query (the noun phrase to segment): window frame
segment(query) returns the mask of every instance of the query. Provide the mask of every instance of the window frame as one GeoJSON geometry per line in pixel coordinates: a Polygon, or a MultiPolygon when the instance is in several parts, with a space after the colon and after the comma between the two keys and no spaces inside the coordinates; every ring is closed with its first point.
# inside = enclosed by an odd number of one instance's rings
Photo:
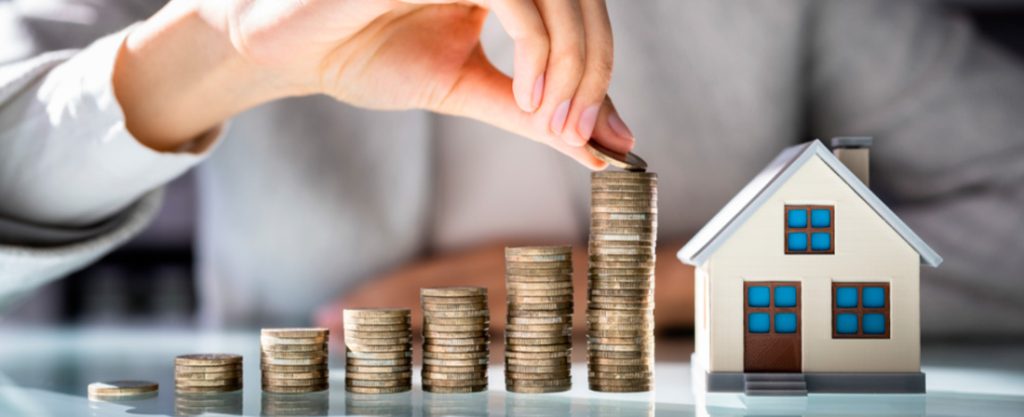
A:
{"type": "Polygon", "coordinates": [[[802,317],[800,313],[802,306],[801,300],[802,286],[800,281],[744,281],[743,291],[744,319],[743,318],[744,333],[759,336],[801,336],[802,317]],[[796,291],[796,304],[792,307],[775,307],[775,291],[776,287],[785,287],[790,286],[795,287],[796,291]],[[749,305],[749,286],[764,286],[769,288],[769,303],[767,307],[753,307],[749,305]],[[790,333],[777,333],[775,327],[775,313],[794,313],[796,317],[796,327],[794,332],[790,333]],[[769,313],[769,331],[765,333],[754,333],[749,331],[749,315],[752,313],[769,313]]]}
{"type": "Polygon", "coordinates": [[[830,255],[835,253],[835,209],[834,205],[827,205],[785,204],[783,213],[784,227],[783,242],[784,254],[794,254],[830,255]],[[822,209],[828,210],[830,217],[829,227],[825,228],[818,228],[812,227],[812,221],[811,210],[822,209]],[[816,232],[828,232],[830,240],[829,250],[825,251],[816,251],[812,249],[812,234],[816,232]],[[788,237],[790,233],[805,233],[807,237],[807,249],[802,251],[796,251],[790,250],[789,246],[788,237]],[[807,226],[804,228],[791,228],[789,225],[789,214],[790,210],[805,210],[807,213],[807,226]]]}
{"type": "Polygon", "coordinates": [[[891,288],[889,282],[832,282],[832,298],[831,302],[832,318],[832,339],[890,339],[892,326],[891,317],[891,288]],[[865,287],[882,287],[885,304],[883,308],[867,308],[863,306],[863,291],[865,287]],[[863,334],[864,321],[862,317],[866,314],[882,314],[885,319],[885,332],[881,334],[863,334]],[[838,314],[854,314],[858,317],[857,334],[842,334],[837,331],[838,314]],[[837,302],[838,288],[857,288],[857,306],[852,308],[839,308],[837,302]]]}

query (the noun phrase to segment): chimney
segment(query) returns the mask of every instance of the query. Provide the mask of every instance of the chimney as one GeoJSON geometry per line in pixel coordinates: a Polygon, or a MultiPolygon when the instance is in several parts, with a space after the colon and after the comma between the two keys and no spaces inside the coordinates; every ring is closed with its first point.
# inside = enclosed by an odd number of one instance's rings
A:
{"type": "Polygon", "coordinates": [[[869,176],[869,168],[870,148],[873,142],[873,137],[834,137],[832,140],[832,147],[834,155],[859,179],[866,185],[870,187],[869,176]]]}

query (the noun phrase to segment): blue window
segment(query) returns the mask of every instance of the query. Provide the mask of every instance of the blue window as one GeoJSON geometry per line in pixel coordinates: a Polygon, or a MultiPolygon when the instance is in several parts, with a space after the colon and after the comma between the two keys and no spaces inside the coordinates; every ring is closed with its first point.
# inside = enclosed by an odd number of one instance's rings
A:
{"type": "Polygon", "coordinates": [[[863,315],[863,333],[869,335],[881,335],[885,333],[886,324],[884,315],[877,313],[868,313],[863,315]]]}
{"type": "Polygon", "coordinates": [[[836,290],[836,307],[841,308],[854,308],[858,307],[858,287],[838,287],[836,290]]]}
{"type": "Polygon", "coordinates": [[[788,251],[793,252],[802,252],[807,250],[808,244],[808,239],[806,233],[789,233],[787,239],[787,245],[788,251]]]}
{"type": "Polygon", "coordinates": [[[811,247],[812,251],[827,251],[831,249],[831,233],[827,232],[816,232],[811,234],[811,247]]]}
{"type": "Polygon", "coordinates": [[[866,286],[862,288],[863,294],[863,308],[885,308],[885,291],[883,287],[871,286],[866,286]]]}
{"type": "Polygon", "coordinates": [[[750,333],[769,333],[769,313],[752,313],[748,315],[748,329],[750,333]]]}
{"type": "Polygon", "coordinates": [[[747,334],[796,334],[800,332],[799,327],[799,283],[791,281],[780,281],[776,282],[762,281],[749,281],[744,284],[745,289],[744,312],[746,318],[747,334]]]}
{"type": "Polygon", "coordinates": [[[796,307],[796,288],[793,286],[778,286],[774,288],[775,294],[775,307],[796,307]]]}
{"type": "Polygon", "coordinates": [[[796,333],[797,321],[796,314],[787,312],[783,313],[775,313],[775,333],[796,333]]]}
{"type": "Polygon", "coordinates": [[[833,206],[811,205],[785,205],[786,218],[785,225],[785,254],[833,254],[835,250],[835,212],[833,206]]]}
{"type": "Polygon", "coordinates": [[[787,211],[787,222],[789,228],[807,228],[807,209],[791,209],[787,211]]]}
{"type": "Polygon", "coordinates": [[[816,228],[827,228],[831,226],[831,211],[827,209],[812,209],[811,212],[811,227],[816,228]]]}
{"type": "Polygon", "coordinates": [[[748,289],[748,305],[752,307],[768,307],[770,299],[769,294],[769,287],[765,286],[750,286],[748,289]]]}
{"type": "Polygon", "coordinates": [[[842,313],[837,315],[835,325],[836,333],[843,334],[856,334],[858,331],[858,318],[856,314],[848,313],[842,313]]]}
{"type": "Polygon", "coordinates": [[[833,304],[834,327],[833,338],[890,338],[889,284],[876,282],[872,283],[833,282],[834,297],[833,304]]]}

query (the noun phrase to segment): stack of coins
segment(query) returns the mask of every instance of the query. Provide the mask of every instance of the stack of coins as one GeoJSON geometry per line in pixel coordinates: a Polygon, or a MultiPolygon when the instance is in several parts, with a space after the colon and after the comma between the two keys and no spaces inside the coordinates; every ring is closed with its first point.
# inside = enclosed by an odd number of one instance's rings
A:
{"type": "Polygon", "coordinates": [[[478,287],[421,288],[421,302],[424,316],[423,327],[423,361],[422,382],[424,391],[436,393],[467,393],[487,390],[487,367],[489,356],[489,314],[486,289],[478,287]]]}
{"type": "Polygon", "coordinates": [[[505,249],[508,312],[505,339],[505,369],[506,389],[511,392],[528,393],[564,392],[571,388],[571,347],[573,299],[571,246],[537,246],[533,247],[510,247],[505,249]]]}
{"type": "Polygon", "coordinates": [[[590,388],[595,391],[614,392],[638,392],[652,390],[654,374],[654,276],[657,215],[657,174],[644,172],[596,172],[592,174],[591,229],[589,246],[588,331],[588,372],[590,388]]]}
{"type": "Polygon", "coordinates": [[[272,393],[305,393],[326,390],[328,386],[328,349],[327,344],[329,333],[325,328],[282,328],[280,329],[261,329],[261,365],[262,387],[264,391],[272,393]]]}
{"type": "Polygon", "coordinates": [[[113,401],[125,399],[137,399],[155,396],[158,392],[159,386],[157,383],[148,381],[126,380],[119,380],[115,381],[108,381],[94,382],[89,384],[87,390],[89,399],[94,400],[113,401]]]}
{"type": "Polygon", "coordinates": [[[235,391],[241,389],[243,384],[242,371],[242,356],[234,354],[188,354],[175,357],[175,385],[177,393],[192,394],[207,393],[219,393],[235,391]]]}
{"type": "Polygon", "coordinates": [[[376,309],[347,309],[343,310],[344,335],[346,350],[346,368],[345,379],[347,391],[362,394],[376,394],[395,393],[409,391],[412,385],[411,380],[412,343],[411,336],[411,313],[410,309],[390,308],[378,308],[376,309]]]}

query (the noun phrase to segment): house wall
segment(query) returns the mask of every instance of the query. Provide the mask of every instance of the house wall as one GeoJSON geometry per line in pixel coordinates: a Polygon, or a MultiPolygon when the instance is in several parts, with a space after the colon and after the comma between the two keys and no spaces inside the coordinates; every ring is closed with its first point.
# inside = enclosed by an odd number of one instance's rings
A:
{"type": "Polygon", "coordinates": [[[708,282],[707,263],[706,263],[695,268],[695,278],[694,282],[695,288],[694,294],[695,308],[694,322],[695,336],[695,354],[692,360],[700,362],[691,364],[693,366],[699,365],[701,369],[708,369],[709,359],[709,316],[707,313],[707,302],[709,297],[707,284],[708,282]]]}
{"type": "Polygon", "coordinates": [[[800,281],[802,289],[801,307],[802,365],[803,372],[915,372],[920,370],[919,301],[919,255],[817,156],[811,158],[709,258],[706,267],[710,292],[709,371],[742,372],[744,364],[743,280],[778,281],[800,281]],[[832,339],[831,285],[833,281],[890,282],[890,339],[832,339]],[[835,206],[835,255],[784,255],[784,208],[785,204],[827,204],[835,206]]]}

